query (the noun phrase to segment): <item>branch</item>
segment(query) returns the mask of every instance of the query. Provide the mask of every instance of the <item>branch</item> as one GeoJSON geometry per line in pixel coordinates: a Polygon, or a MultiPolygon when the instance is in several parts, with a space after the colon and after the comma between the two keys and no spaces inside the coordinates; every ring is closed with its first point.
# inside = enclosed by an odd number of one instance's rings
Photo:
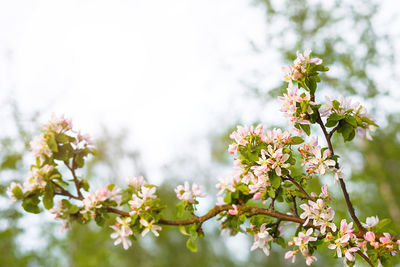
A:
{"type": "Polygon", "coordinates": [[[66,190],[61,186],[53,181],[51,181],[57,188],[59,191],[60,192],[55,192],[56,195],[68,196],[67,197],[79,200],[82,200],[83,198],[84,197],[80,197],[72,195],[69,191],[66,190]]]}
{"type": "Polygon", "coordinates": [[[374,266],[368,257],[359,250],[358,249],[357,254],[359,254],[370,266],[374,267],[374,266]]]}
{"type": "Polygon", "coordinates": [[[72,174],[75,185],[77,192],[78,196],[81,198],[83,198],[83,196],[80,190],[80,185],[77,177],[75,171],[75,154],[72,159],[72,167],[69,166],[68,162],[64,161],[64,163],[71,172],[72,174]]]}
{"type": "Polygon", "coordinates": [[[304,190],[302,186],[295,181],[294,178],[293,178],[289,175],[286,176],[287,178],[282,177],[283,180],[287,180],[293,183],[304,195],[307,199],[312,201],[312,199],[308,193],[304,190]]]}
{"type": "MultiPolygon", "coordinates": [[[[350,214],[353,220],[357,226],[360,231],[364,233],[366,230],[362,225],[359,220],[355,213],[355,210],[350,199],[345,183],[342,178],[339,178],[340,185],[345,198],[346,203],[350,214]]],[[[337,127],[335,127],[329,134],[327,131],[325,125],[324,125],[320,115],[319,111],[317,111],[317,122],[320,126],[323,132],[329,148],[332,155],[334,155],[333,145],[332,144],[331,140],[332,134],[336,131],[337,127]]],[[[338,170],[339,168],[339,163],[337,162],[335,166],[338,170]]]]}
{"type": "MultiPolygon", "coordinates": [[[[163,218],[159,219],[157,223],[163,225],[169,225],[173,226],[188,225],[196,223],[202,223],[216,216],[220,213],[228,210],[234,207],[231,205],[222,205],[220,206],[216,206],[210,210],[205,215],[198,217],[193,217],[189,219],[181,220],[168,220],[163,218]]],[[[251,217],[257,215],[265,215],[276,218],[281,221],[290,221],[304,225],[305,220],[297,216],[290,215],[278,212],[278,211],[255,207],[246,207],[244,204],[238,207],[241,211],[246,213],[247,217],[251,217]]],[[[107,211],[113,213],[126,217],[130,217],[129,213],[112,207],[107,207],[107,211]]],[[[319,227],[314,225],[310,222],[304,227],[319,229],[319,227]]],[[[353,232],[359,238],[363,237],[363,232],[353,232]]],[[[333,232],[328,226],[326,229],[327,232],[333,232]]]]}

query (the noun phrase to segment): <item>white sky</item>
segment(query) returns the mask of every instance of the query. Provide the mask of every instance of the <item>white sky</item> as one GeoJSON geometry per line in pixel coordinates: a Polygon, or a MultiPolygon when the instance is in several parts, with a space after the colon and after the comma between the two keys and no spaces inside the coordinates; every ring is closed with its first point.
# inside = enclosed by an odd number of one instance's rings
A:
{"type": "Polygon", "coordinates": [[[116,131],[122,127],[128,127],[132,132],[132,144],[140,148],[147,163],[147,169],[156,168],[174,156],[180,149],[188,148],[195,138],[204,134],[221,121],[232,121],[240,111],[251,113],[236,96],[244,90],[238,81],[258,65],[262,65],[262,60],[251,53],[250,40],[262,42],[265,32],[263,9],[250,6],[248,0],[190,1],[185,0],[163,1],[84,1],[25,1],[0,1],[0,88],[3,98],[14,96],[25,112],[43,110],[45,120],[54,112],[72,117],[77,127],[94,135],[99,134],[100,125],[103,124],[116,131]]]}

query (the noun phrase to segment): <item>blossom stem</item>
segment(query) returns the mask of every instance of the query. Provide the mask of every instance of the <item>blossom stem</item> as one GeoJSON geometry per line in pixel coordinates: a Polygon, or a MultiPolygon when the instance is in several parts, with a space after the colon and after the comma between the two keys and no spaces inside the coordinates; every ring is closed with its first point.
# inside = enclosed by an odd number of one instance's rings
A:
{"type": "Polygon", "coordinates": [[[358,254],[371,266],[373,267],[374,266],[368,257],[359,250],[358,249],[357,254],[358,254]]]}
{"type": "MultiPolygon", "coordinates": [[[[343,193],[345,198],[345,199],[349,212],[351,216],[358,228],[362,233],[366,233],[366,229],[363,227],[355,213],[355,210],[350,199],[345,183],[342,178],[339,178],[339,182],[343,193]]],[[[332,156],[334,153],[333,146],[331,140],[332,134],[336,131],[337,127],[336,127],[329,133],[328,133],[324,124],[321,118],[319,111],[317,111],[317,122],[320,126],[323,132],[332,156]]],[[[337,161],[335,166],[338,170],[339,168],[339,164],[337,161]]]]}
{"type": "Polygon", "coordinates": [[[83,199],[83,196],[80,190],[80,185],[77,177],[75,171],[76,166],[75,165],[75,154],[72,159],[72,167],[69,166],[68,162],[64,161],[64,163],[70,171],[72,174],[75,185],[77,192],[78,196],[83,199]]]}
{"type": "Polygon", "coordinates": [[[286,175],[286,178],[282,177],[283,180],[287,180],[293,183],[304,195],[308,200],[312,200],[312,199],[309,194],[305,191],[301,185],[294,180],[295,179],[290,176],[291,175],[286,175]]]}
{"type": "Polygon", "coordinates": [[[52,182],[59,190],[60,191],[55,193],[56,195],[60,195],[67,196],[67,197],[79,200],[81,200],[84,198],[82,197],[83,198],[76,196],[72,195],[69,191],[65,190],[63,187],[56,183],[52,181],[52,182]]]}

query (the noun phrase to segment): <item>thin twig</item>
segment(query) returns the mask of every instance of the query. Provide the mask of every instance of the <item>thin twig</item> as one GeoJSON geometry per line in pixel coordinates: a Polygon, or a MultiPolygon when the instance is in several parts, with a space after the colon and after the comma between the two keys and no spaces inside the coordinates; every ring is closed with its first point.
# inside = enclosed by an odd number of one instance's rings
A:
{"type": "Polygon", "coordinates": [[[312,199],[309,194],[305,191],[301,185],[294,180],[295,179],[290,176],[291,175],[286,175],[286,177],[282,177],[283,180],[287,180],[293,183],[304,195],[307,199],[312,201],[312,199]]]}
{"type": "MultiPolygon", "coordinates": [[[[355,213],[355,210],[350,199],[345,183],[342,178],[339,178],[339,182],[343,193],[345,198],[346,203],[350,214],[355,223],[360,231],[364,233],[366,232],[366,229],[363,227],[355,213]]],[[[335,155],[334,154],[333,146],[331,140],[332,134],[333,134],[335,129],[331,131],[331,133],[328,133],[326,129],[325,125],[324,125],[319,112],[317,110],[317,122],[320,126],[324,134],[326,140],[328,144],[329,149],[331,153],[331,155],[335,155]]],[[[339,166],[338,161],[335,166],[339,170],[339,166]]]]}
{"type": "Polygon", "coordinates": [[[77,192],[78,196],[81,198],[83,198],[83,196],[80,190],[80,186],[79,181],[75,172],[75,154],[72,159],[72,167],[70,167],[67,161],[64,161],[64,163],[70,171],[72,174],[75,185],[77,192]]]}
{"type": "Polygon", "coordinates": [[[359,254],[370,266],[374,267],[374,266],[368,257],[359,250],[358,249],[357,254],[359,254]]]}
{"type": "Polygon", "coordinates": [[[84,199],[77,196],[72,195],[69,191],[66,190],[61,186],[53,181],[51,182],[56,186],[59,191],[60,192],[55,192],[56,195],[60,195],[67,196],[67,197],[79,200],[80,200],[84,199]]]}

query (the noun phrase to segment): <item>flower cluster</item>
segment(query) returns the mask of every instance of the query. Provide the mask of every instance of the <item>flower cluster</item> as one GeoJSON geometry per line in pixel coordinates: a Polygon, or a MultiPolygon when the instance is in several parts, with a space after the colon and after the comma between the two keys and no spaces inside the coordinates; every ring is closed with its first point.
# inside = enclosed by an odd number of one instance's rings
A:
{"type": "Polygon", "coordinates": [[[141,187],[137,188],[133,194],[132,195],[132,199],[128,203],[131,210],[129,213],[131,216],[137,214],[141,214],[141,213],[149,210],[151,206],[151,202],[152,200],[158,198],[155,194],[157,189],[155,187],[151,187],[147,185],[142,185],[141,187]]]}
{"type": "MultiPolygon", "coordinates": [[[[344,253],[344,264],[348,260],[354,262],[355,260],[355,253],[359,250],[357,237],[353,233],[354,231],[353,226],[353,222],[348,223],[344,218],[341,222],[340,228],[338,232],[335,240],[330,244],[328,246],[329,249],[335,249],[336,253],[339,258],[343,257],[344,253]]],[[[327,240],[334,239],[329,234],[327,240]]]]}
{"type": "Polygon", "coordinates": [[[237,186],[243,184],[249,189],[249,193],[254,195],[254,199],[257,200],[261,198],[261,196],[271,184],[271,177],[277,177],[282,176],[288,173],[288,169],[293,163],[293,159],[291,159],[291,150],[289,146],[293,143],[293,139],[290,133],[279,129],[267,130],[264,135],[262,124],[256,127],[238,126],[237,130],[231,134],[231,138],[236,142],[230,145],[228,151],[236,155],[240,152],[240,156],[237,157],[234,162],[235,168],[235,172],[228,177],[220,178],[217,187],[220,195],[226,192],[235,192],[237,186]]]}
{"type": "Polygon", "coordinates": [[[328,226],[332,232],[335,232],[337,228],[335,224],[332,221],[335,214],[334,210],[330,207],[326,206],[324,200],[319,198],[315,202],[311,200],[308,201],[308,204],[304,203],[299,206],[305,211],[300,215],[300,218],[305,219],[303,226],[306,226],[310,220],[313,220],[313,225],[321,228],[320,229],[321,233],[325,233],[328,226]]]}
{"type": "Polygon", "coordinates": [[[297,52],[297,57],[294,61],[293,64],[284,68],[285,76],[284,80],[290,84],[292,84],[294,80],[295,81],[299,81],[306,74],[310,64],[313,64],[318,65],[322,64],[322,59],[316,58],[310,58],[311,51],[312,50],[308,49],[304,51],[304,55],[298,51],[297,52]]]}
{"type": "Polygon", "coordinates": [[[118,244],[122,243],[124,249],[127,250],[132,244],[131,239],[130,241],[129,236],[133,235],[133,231],[130,227],[131,219],[130,217],[126,218],[122,218],[118,217],[116,218],[116,222],[114,225],[110,226],[115,232],[111,234],[111,238],[116,239],[114,243],[114,245],[118,245],[118,244]]]}
{"type": "Polygon", "coordinates": [[[350,133],[350,127],[357,130],[358,134],[362,137],[366,137],[368,140],[372,140],[371,133],[375,131],[377,126],[375,122],[371,119],[371,115],[367,113],[366,107],[361,106],[359,102],[353,102],[349,99],[346,99],[342,97],[335,99],[331,99],[328,97],[326,97],[326,104],[322,105],[319,110],[321,117],[327,117],[326,127],[334,127],[340,120],[344,120],[350,133]]]}
{"type": "Polygon", "coordinates": [[[252,251],[258,248],[262,249],[264,253],[265,253],[268,257],[270,253],[270,247],[269,242],[274,239],[273,238],[268,231],[272,229],[270,228],[266,228],[266,223],[262,224],[259,230],[259,232],[254,235],[254,242],[251,248],[251,252],[252,251]]]}
{"type": "Polygon", "coordinates": [[[303,132],[300,127],[295,128],[297,124],[306,124],[306,125],[310,124],[310,117],[315,111],[311,108],[318,104],[311,100],[310,94],[308,92],[304,92],[298,95],[298,87],[293,85],[289,85],[287,89],[287,93],[282,96],[278,98],[281,102],[282,107],[281,108],[281,112],[283,112],[285,117],[287,118],[290,125],[299,132],[301,133],[303,132]]]}
{"type": "MultiPolygon", "coordinates": [[[[88,213],[92,218],[96,216],[96,210],[102,208],[103,206],[103,202],[107,201],[111,201],[116,202],[111,204],[117,205],[121,202],[122,198],[123,197],[119,194],[120,190],[112,184],[103,188],[99,188],[96,192],[91,191],[91,189],[89,189],[89,193],[87,197],[82,200],[83,204],[84,204],[83,209],[79,213],[84,214],[88,213]]],[[[110,203],[105,204],[108,205],[112,203],[110,203]]]]}
{"type": "Polygon", "coordinates": [[[207,195],[203,192],[202,192],[201,188],[198,184],[194,183],[193,182],[191,190],[188,182],[185,182],[184,185],[178,185],[178,186],[175,190],[178,199],[189,202],[189,203],[194,204],[196,203],[196,198],[199,197],[204,197],[207,195]]]}
{"type": "MultiPolygon", "coordinates": [[[[330,150],[326,148],[322,148],[318,144],[318,138],[314,138],[309,142],[304,144],[300,147],[298,149],[301,155],[302,161],[302,166],[305,166],[307,174],[311,176],[312,175],[323,175],[329,171],[337,173],[336,165],[336,161],[332,159],[330,150]]],[[[334,178],[338,178],[340,174],[336,174],[334,178]]]]}
{"type": "Polygon", "coordinates": [[[306,264],[310,266],[313,262],[317,260],[317,258],[310,253],[310,249],[309,248],[311,244],[310,242],[315,242],[317,239],[317,237],[311,236],[313,232],[313,228],[309,228],[304,234],[304,230],[303,232],[299,232],[298,236],[294,237],[293,236],[293,240],[288,242],[289,247],[290,246],[296,246],[299,248],[297,249],[291,250],[285,253],[285,259],[292,259],[292,263],[294,263],[296,259],[296,254],[301,253],[306,259],[306,264]]]}

